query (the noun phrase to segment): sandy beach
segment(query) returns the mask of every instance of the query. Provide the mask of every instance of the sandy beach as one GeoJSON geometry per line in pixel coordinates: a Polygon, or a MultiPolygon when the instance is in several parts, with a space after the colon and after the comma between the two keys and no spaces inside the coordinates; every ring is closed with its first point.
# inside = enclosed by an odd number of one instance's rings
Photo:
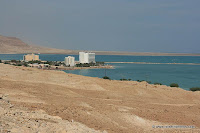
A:
{"type": "Polygon", "coordinates": [[[173,88],[163,85],[152,85],[145,82],[127,81],[106,80],[98,78],[88,77],[66,73],[62,71],[48,70],[44,70],[35,68],[23,67],[18,67],[4,64],[0,64],[0,131],[4,132],[8,131],[15,132],[53,132],[55,131],[64,133],[65,132],[106,132],[110,133],[153,132],[161,133],[162,132],[168,133],[175,132],[200,132],[200,92],[193,92],[184,90],[180,88],[173,88]],[[194,128],[161,128],[157,126],[172,126],[179,125],[191,126],[194,128]]]}

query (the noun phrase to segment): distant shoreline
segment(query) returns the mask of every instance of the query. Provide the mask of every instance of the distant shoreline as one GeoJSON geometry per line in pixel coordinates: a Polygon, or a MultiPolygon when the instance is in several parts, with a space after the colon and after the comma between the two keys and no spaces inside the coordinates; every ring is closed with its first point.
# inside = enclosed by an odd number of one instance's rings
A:
{"type": "Polygon", "coordinates": [[[70,67],[56,66],[52,66],[51,69],[46,69],[49,70],[76,70],[89,69],[114,69],[114,66],[108,65],[104,66],[98,66],[84,67],[70,67]]]}
{"type": "Polygon", "coordinates": [[[30,45],[24,42],[18,38],[14,37],[10,37],[2,36],[0,34],[0,42],[2,42],[1,45],[0,50],[0,54],[25,54],[32,53],[51,54],[59,54],[74,55],[78,55],[78,53],[83,51],[87,51],[92,52],[97,54],[95,55],[119,55],[136,56],[200,56],[200,53],[169,53],[151,52],[137,52],[119,51],[106,51],[88,50],[76,50],[62,49],[52,48],[36,45],[30,45]]]}
{"type": "Polygon", "coordinates": [[[158,63],[144,62],[104,62],[108,64],[108,63],[111,64],[171,64],[184,65],[200,65],[200,63],[158,63]]]}
{"type": "MultiPolygon", "coordinates": [[[[89,52],[93,52],[97,55],[114,55],[129,56],[200,56],[200,52],[199,55],[197,52],[196,54],[194,53],[195,54],[191,53],[154,53],[146,52],[142,53],[136,52],[123,52],[109,51],[111,52],[103,51],[91,51],[89,52]]],[[[15,52],[17,53],[13,52],[5,53],[0,52],[0,54],[24,54],[33,53],[48,54],[54,54],[59,55],[63,54],[68,55],[78,55],[78,54],[80,51],[81,50],[77,51],[73,51],[72,49],[72,52],[48,52],[50,53],[46,52],[38,52],[34,51],[30,52],[15,52]]]]}

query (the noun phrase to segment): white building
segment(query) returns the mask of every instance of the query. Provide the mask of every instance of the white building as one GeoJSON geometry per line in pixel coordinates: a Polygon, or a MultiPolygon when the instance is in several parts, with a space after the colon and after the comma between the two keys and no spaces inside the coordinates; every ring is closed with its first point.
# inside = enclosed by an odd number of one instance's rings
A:
{"type": "Polygon", "coordinates": [[[79,62],[83,64],[86,63],[93,63],[91,62],[95,63],[95,53],[89,53],[83,52],[79,52],[79,62]]]}
{"type": "Polygon", "coordinates": [[[26,61],[32,61],[39,60],[39,55],[36,55],[32,53],[33,54],[28,54],[23,56],[23,60],[26,61]]]}
{"type": "Polygon", "coordinates": [[[66,66],[75,66],[75,57],[69,56],[67,57],[65,57],[65,61],[64,62],[66,66]]]}

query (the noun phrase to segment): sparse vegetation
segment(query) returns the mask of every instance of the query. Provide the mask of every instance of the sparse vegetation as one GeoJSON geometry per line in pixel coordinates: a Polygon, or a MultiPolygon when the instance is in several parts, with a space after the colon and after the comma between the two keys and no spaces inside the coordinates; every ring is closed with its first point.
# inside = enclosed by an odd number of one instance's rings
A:
{"type": "Polygon", "coordinates": [[[151,84],[151,81],[145,81],[149,84],[151,84]]]}
{"type": "Polygon", "coordinates": [[[123,78],[119,80],[123,81],[129,81],[127,79],[123,78]]]}
{"type": "Polygon", "coordinates": [[[136,80],[139,82],[143,82],[145,80],[136,80]]]}
{"type": "Polygon", "coordinates": [[[83,63],[77,64],[76,63],[76,67],[84,67],[97,66],[104,66],[105,63],[103,62],[98,62],[94,63],[92,61],[91,63],[87,63],[81,64],[83,63]]]}
{"type": "Polygon", "coordinates": [[[95,66],[95,63],[84,63],[86,64],[79,63],[81,64],[76,64],[77,67],[86,67],[95,66]]]}
{"type": "MultiPolygon", "coordinates": [[[[64,65],[64,63],[60,61],[48,61],[44,62],[36,60],[37,61],[27,61],[29,62],[18,60],[11,60],[9,61],[5,61],[1,63],[8,64],[16,66],[21,66],[30,67],[28,66],[32,67],[31,66],[30,64],[34,64],[38,65],[38,68],[42,68],[41,67],[40,65],[43,64],[48,64],[54,66],[60,66],[64,65]]],[[[47,69],[51,68],[48,66],[48,67],[44,65],[43,69],[44,68],[49,68],[47,69]]],[[[58,69],[58,67],[55,68],[58,69]]]]}
{"type": "Polygon", "coordinates": [[[189,89],[191,90],[189,91],[200,91],[200,87],[193,87],[189,89]]]}
{"type": "Polygon", "coordinates": [[[136,81],[140,82],[144,82],[144,81],[150,84],[151,84],[151,81],[139,80],[136,81]]]}
{"type": "Polygon", "coordinates": [[[5,61],[4,64],[11,64],[7,61],[5,61]]]}
{"type": "Polygon", "coordinates": [[[127,79],[123,78],[119,80],[123,81],[131,81],[131,79],[127,79]]]}
{"type": "Polygon", "coordinates": [[[48,61],[44,62],[44,64],[54,65],[54,62],[52,61],[48,61]]]}
{"type": "Polygon", "coordinates": [[[36,63],[40,64],[42,62],[40,61],[36,60],[34,61],[30,61],[27,63],[32,64],[36,63]]]}
{"type": "Polygon", "coordinates": [[[16,63],[20,61],[15,60],[11,60],[12,63],[16,63]]]}
{"type": "Polygon", "coordinates": [[[26,67],[28,67],[28,64],[26,63],[22,64],[26,67]]]}
{"type": "Polygon", "coordinates": [[[45,61],[47,62],[42,62],[38,64],[48,64],[54,66],[63,66],[61,65],[65,66],[65,64],[63,62],[59,61],[45,61]]]}
{"type": "Polygon", "coordinates": [[[155,83],[153,84],[155,85],[162,85],[162,84],[157,82],[155,83]]]}
{"type": "Polygon", "coordinates": [[[180,86],[176,83],[172,83],[171,82],[170,87],[178,87],[180,86]]]}
{"type": "Polygon", "coordinates": [[[103,79],[109,79],[109,80],[111,79],[107,76],[104,76],[103,79]]]}
{"type": "Polygon", "coordinates": [[[96,66],[104,66],[106,64],[103,62],[96,62],[96,66]]]}

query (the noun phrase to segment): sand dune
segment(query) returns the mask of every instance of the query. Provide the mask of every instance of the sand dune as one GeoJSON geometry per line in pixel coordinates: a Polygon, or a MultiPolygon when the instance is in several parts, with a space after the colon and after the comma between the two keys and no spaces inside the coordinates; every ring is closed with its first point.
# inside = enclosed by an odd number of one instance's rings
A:
{"type": "MultiPolygon", "coordinates": [[[[26,110],[31,111],[26,115],[30,115],[32,111],[36,111],[36,113],[40,114],[39,110],[43,110],[50,117],[55,116],[61,118],[57,124],[65,122],[69,124],[70,120],[83,124],[86,130],[97,131],[113,133],[128,132],[126,133],[135,132],[174,132],[187,131],[200,132],[199,127],[200,129],[200,92],[194,92],[186,91],[180,88],[173,88],[162,85],[152,85],[148,84],[146,89],[146,82],[126,81],[121,81],[107,80],[71,74],[68,74],[62,71],[46,70],[42,70],[31,68],[11,66],[10,65],[0,64],[0,94],[6,95],[12,105],[21,108],[26,108],[26,110]],[[180,128],[176,129],[168,129],[152,128],[157,125],[191,125],[197,127],[193,129],[189,128],[183,129],[180,128]]],[[[46,124],[46,126],[40,128],[43,130],[52,124],[41,120],[41,124],[46,124]]],[[[82,127],[79,125],[77,130],[82,127]]],[[[7,119],[3,119],[4,123],[7,119]]],[[[56,126],[55,122],[53,125],[56,126]]]]}

